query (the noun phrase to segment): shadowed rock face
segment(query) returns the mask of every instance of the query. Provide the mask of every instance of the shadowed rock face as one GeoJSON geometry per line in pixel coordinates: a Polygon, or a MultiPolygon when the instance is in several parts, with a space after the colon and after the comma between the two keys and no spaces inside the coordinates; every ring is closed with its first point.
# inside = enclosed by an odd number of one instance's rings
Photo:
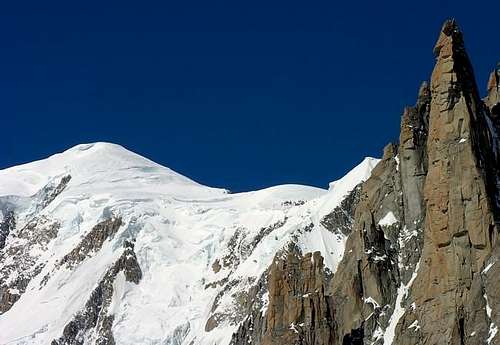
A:
{"type": "Polygon", "coordinates": [[[9,234],[15,227],[15,216],[13,211],[9,210],[4,216],[2,221],[0,223],[0,249],[4,248],[6,240],[9,234]]]}
{"type": "MultiPolygon", "coordinates": [[[[303,255],[292,250],[284,259],[277,258],[268,271],[270,305],[265,315],[254,315],[242,325],[233,339],[233,344],[430,344],[500,344],[497,328],[500,316],[500,249],[497,243],[500,215],[500,164],[499,67],[492,73],[488,86],[488,97],[480,99],[471,65],[465,50],[462,33],[453,19],[444,24],[434,49],[436,64],[429,83],[424,82],[420,88],[415,106],[406,108],[403,112],[399,145],[390,144],[385,148],[383,158],[360,189],[353,220],[340,230],[349,235],[343,259],[333,277],[329,277],[322,268],[320,253],[303,255]],[[307,305],[297,295],[315,291],[315,297],[307,305]]],[[[324,227],[338,224],[337,214],[333,212],[325,221],[324,227]]]]}
{"type": "Polygon", "coordinates": [[[400,272],[398,268],[398,261],[404,257],[407,261],[412,256],[403,254],[401,233],[402,225],[400,221],[404,216],[402,205],[401,184],[398,163],[396,159],[397,147],[389,144],[385,149],[383,159],[373,170],[371,178],[363,184],[360,201],[356,209],[355,219],[353,231],[346,244],[346,253],[334,277],[330,286],[333,302],[335,328],[334,343],[343,344],[351,344],[362,343],[359,338],[375,340],[380,332],[379,328],[387,324],[388,318],[391,314],[401,280],[404,273],[411,270],[411,266],[400,272]],[[395,220],[390,222],[385,221],[388,217],[395,220]]]}
{"type": "Polygon", "coordinates": [[[361,187],[362,186],[358,185],[348,194],[344,200],[342,200],[341,204],[328,214],[321,219],[321,224],[327,229],[335,233],[341,233],[345,235],[349,235],[352,229],[354,218],[354,213],[360,197],[361,187]]]}
{"type": "Polygon", "coordinates": [[[56,183],[52,182],[47,185],[43,188],[36,194],[32,197],[39,202],[37,204],[34,212],[38,212],[48,206],[67,186],[71,179],[71,175],[65,175],[56,183]]]}

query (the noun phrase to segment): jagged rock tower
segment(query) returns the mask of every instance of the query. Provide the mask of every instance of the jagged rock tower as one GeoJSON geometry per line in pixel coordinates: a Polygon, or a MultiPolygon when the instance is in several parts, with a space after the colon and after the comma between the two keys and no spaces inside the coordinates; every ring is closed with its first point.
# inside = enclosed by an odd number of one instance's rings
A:
{"type": "Polygon", "coordinates": [[[321,273],[321,257],[299,257],[292,252],[285,258],[278,258],[269,270],[270,300],[267,314],[246,322],[233,338],[233,343],[274,344],[374,344],[435,345],[500,344],[497,328],[500,321],[500,274],[498,238],[500,215],[500,142],[500,67],[492,73],[488,86],[488,95],[484,101],[480,99],[471,65],[465,50],[462,34],[455,20],[448,20],[443,26],[434,50],[436,64],[429,83],[424,82],[419,91],[416,106],[404,109],[399,145],[390,144],[385,148],[382,160],[373,171],[370,179],[363,183],[344,257],[333,277],[321,273]]]}

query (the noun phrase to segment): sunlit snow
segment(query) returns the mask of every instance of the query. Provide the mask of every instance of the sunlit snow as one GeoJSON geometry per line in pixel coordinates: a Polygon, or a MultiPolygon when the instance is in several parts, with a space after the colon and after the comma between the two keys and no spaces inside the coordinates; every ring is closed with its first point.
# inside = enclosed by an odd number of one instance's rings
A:
{"type": "MultiPolygon", "coordinates": [[[[114,314],[113,333],[117,344],[169,343],[177,334],[182,334],[181,344],[187,344],[196,339],[195,344],[227,344],[237,325],[226,323],[210,332],[205,332],[205,323],[211,312],[212,303],[221,287],[206,288],[207,284],[227,278],[244,282],[260,277],[271,263],[275,254],[294,238],[303,252],[321,251],[327,268],[334,272],[344,253],[345,238],[320,226],[320,220],[335,208],[356,185],[367,179],[378,160],[367,158],[343,178],[330,184],[329,190],[299,185],[283,185],[257,191],[232,194],[223,189],[206,187],[117,145],[105,143],[80,145],[50,158],[0,171],[0,197],[13,195],[22,200],[34,194],[48,183],[68,174],[72,176],[67,188],[41,213],[62,222],[57,238],[50,243],[47,251],[39,253],[39,261],[48,262],[41,273],[30,282],[26,291],[10,311],[0,316],[0,344],[46,344],[61,335],[64,327],[82,307],[109,267],[122,254],[122,240],[135,238],[135,251],[144,276],[138,285],[126,281],[122,273],[115,278],[113,299],[108,313],[114,314]],[[74,269],[54,269],[55,262],[71,250],[93,226],[111,215],[121,215],[124,223],[112,240],[106,242],[101,250],[85,260],[74,269]],[[232,250],[227,244],[236,231],[241,231],[245,239],[253,240],[264,228],[285,220],[284,224],[262,238],[247,257],[242,256],[240,264],[232,268],[223,268],[216,274],[211,265],[232,250]],[[48,283],[40,288],[41,278],[50,273],[48,283]],[[302,230],[312,223],[312,231],[302,230]]],[[[233,299],[226,295],[219,308],[231,310],[233,299]]],[[[23,214],[28,215],[32,206],[23,203],[23,214]]],[[[243,282],[240,289],[249,287],[243,282]]]]}

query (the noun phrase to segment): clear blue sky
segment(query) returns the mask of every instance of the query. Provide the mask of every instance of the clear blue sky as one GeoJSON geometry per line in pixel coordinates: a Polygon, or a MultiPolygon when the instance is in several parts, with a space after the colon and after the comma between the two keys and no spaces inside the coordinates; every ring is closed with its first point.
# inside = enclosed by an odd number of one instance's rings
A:
{"type": "Polygon", "coordinates": [[[235,191],[248,190],[284,183],[299,183],[326,187],[328,182],[342,175],[365,156],[380,156],[383,145],[398,138],[400,115],[405,104],[413,104],[420,81],[429,78],[434,61],[432,49],[443,20],[454,16],[461,25],[482,93],[489,73],[500,58],[500,1],[264,1],[157,1],[63,1],[14,1],[9,5],[5,0],[0,6],[0,89],[1,123],[0,168],[35,160],[84,142],[108,141],[120,144],[207,185],[224,187],[235,191]]]}

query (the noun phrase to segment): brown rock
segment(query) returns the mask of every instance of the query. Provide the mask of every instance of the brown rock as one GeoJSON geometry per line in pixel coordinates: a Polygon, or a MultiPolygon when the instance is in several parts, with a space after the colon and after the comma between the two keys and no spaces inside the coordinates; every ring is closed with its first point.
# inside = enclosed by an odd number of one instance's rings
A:
{"type": "Polygon", "coordinates": [[[220,262],[218,258],[217,261],[216,259],[212,265],[212,270],[215,272],[213,273],[217,273],[221,270],[222,266],[221,267],[220,262]]]}
{"type": "Polygon", "coordinates": [[[451,20],[444,24],[435,47],[436,63],[430,84],[422,83],[416,105],[405,109],[401,122],[400,145],[387,145],[382,160],[372,172],[372,176],[362,185],[353,223],[347,242],[344,256],[332,280],[298,256],[291,253],[284,260],[273,263],[269,270],[270,303],[265,322],[259,321],[258,326],[266,330],[255,344],[384,344],[384,336],[394,333],[393,344],[453,344],[462,345],[500,342],[494,331],[500,316],[500,291],[495,267],[483,274],[486,263],[496,262],[500,257],[496,242],[498,228],[500,200],[498,133],[493,106],[497,99],[498,78],[490,79],[488,108],[479,97],[471,65],[466,54],[462,35],[455,21],[451,20]],[[307,305],[297,296],[312,287],[324,291],[312,305],[307,305]],[[312,327],[309,320],[325,319],[323,324],[312,327]],[[307,325],[304,329],[296,327],[298,321],[307,325]]]}
{"type": "Polygon", "coordinates": [[[487,87],[488,95],[485,100],[486,103],[491,110],[492,114],[495,118],[499,116],[499,110],[498,105],[500,102],[500,61],[496,67],[494,71],[490,75],[487,87]],[[496,105],[497,107],[494,111],[493,109],[496,105]]]}
{"type": "Polygon", "coordinates": [[[326,278],[324,272],[323,258],[319,252],[311,253],[302,256],[297,248],[292,248],[285,259],[276,258],[270,269],[269,276],[269,305],[267,313],[267,332],[263,335],[262,345],[292,344],[296,343],[312,345],[324,345],[331,344],[333,340],[333,318],[331,306],[331,297],[326,296],[326,278]]]}
{"type": "Polygon", "coordinates": [[[472,68],[465,51],[461,32],[454,21],[447,21],[444,26],[436,45],[437,61],[432,75],[431,88],[431,98],[427,151],[429,162],[424,191],[426,206],[425,236],[419,273],[412,290],[416,304],[420,328],[426,344],[464,344],[465,311],[466,305],[471,297],[472,284],[492,248],[491,230],[494,226],[493,211],[481,165],[478,146],[485,126],[481,102],[474,82],[472,68]]]}
{"type": "MultiPolygon", "coordinates": [[[[323,271],[319,253],[303,255],[292,249],[282,260],[278,257],[269,269],[269,307],[265,316],[257,314],[248,319],[233,337],[233,344],[362,344],[383,345],[390,338],[393,344],[410,345],[447,345],[500,344],[500,335],[496,334],[500,319],[500,245],[496,240],[500,222],[500,123],[497,111],[499,70],[492,75],[488,87],[488,96],[483,103],[479,97],[471,65],[465,51],[462,33],[453,19],[444,24],[435,47],[436,63],[429,86],[425,81],[420,88],[416,105],[405,109],[402,117],[399,146],[391,144],[385,147],[383,158],[360,189],[351,230],[347,221],[344,234],[349,234],[343,259],[332,279],[323,271]],[[308,301],[301,298],[313,291],[317,294],[308,301]]],[[[335,230],[339,219],[334,211],[323,225],[335,230]]]]}

